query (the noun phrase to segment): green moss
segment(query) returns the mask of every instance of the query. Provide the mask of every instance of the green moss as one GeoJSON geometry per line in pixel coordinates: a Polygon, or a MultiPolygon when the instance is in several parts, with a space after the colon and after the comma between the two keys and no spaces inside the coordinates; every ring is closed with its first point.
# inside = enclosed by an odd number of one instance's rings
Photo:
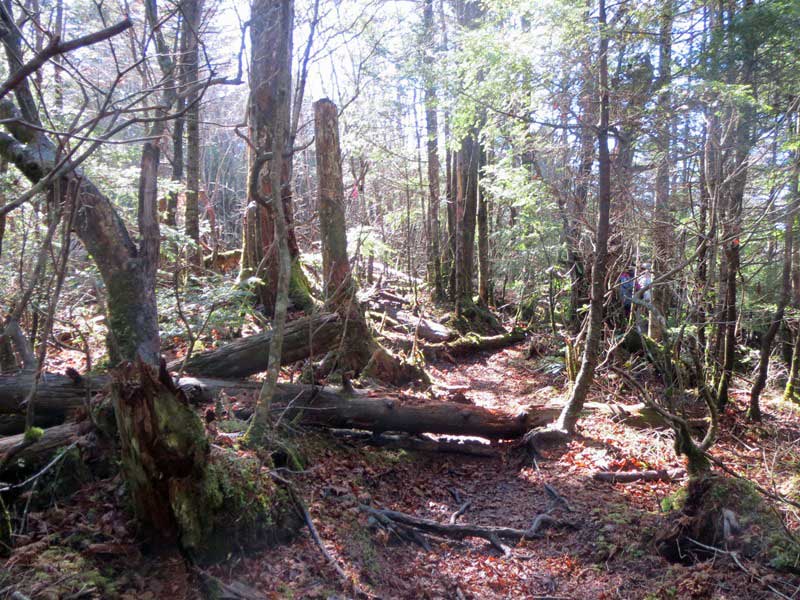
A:
{"type": "Polygon", "coordinates": [[[221,420],[217,422],[217,428],[221,431],[225,433],[235,433],[245,431],[247,427],[247,422],[237,419],[227,419],[225,420],[221,420]]]}
{"type": "Polygon", "coordinates": [[[264,547],[288,538],[296,528],[298,524],[291,500],[285,490],[277,486],[260,462],[256,458],[240,457],[229,451],[216,451],[210,455],[204,479],[198,484],[176,485],[170,494],[174,511],[182,532],[181,544],[202,562],[212,562],[226,558],[229,554],[243,548],[264,547]],[[202,507],[202,513],[198,513],[197,507],[202,507]]]}
{"type": "Polygon", "coordinates": [[[46,598],[55,597],[60,598],[75,597],[79,594],[90,594],[94,597],[112,598],[117,596],[117,590],[113,581],[101,573],[97,566],[72,549],[61,546],[52,546],[37,555],[35,561],[30,567],[36,574],[34,578],[37,582],[38,593],[37,597],[46,598]]]}
{"type": "Polygon", "coordinates": [[[310,313],[314,307],[314,302],[310,284],[303,270],[299,256],[292,261],[289,285],[289,296],[290,300],[295,307],[308,313],[310,313]]]}
{"type": "Polygon", "coordinates": [[[688,494],[687,488],[682,487],[671,494],[661,499],[660,506],[662,512],[667,512],[681,510],[685,504],[688,494]]]}
{"type": "Polygon", "coordinates": [[[44,429],[34,426],[26,429],[25,431],[24,438],[25,442],[29,443],[33,443],[41,439],[44,434],[44,429]]]}

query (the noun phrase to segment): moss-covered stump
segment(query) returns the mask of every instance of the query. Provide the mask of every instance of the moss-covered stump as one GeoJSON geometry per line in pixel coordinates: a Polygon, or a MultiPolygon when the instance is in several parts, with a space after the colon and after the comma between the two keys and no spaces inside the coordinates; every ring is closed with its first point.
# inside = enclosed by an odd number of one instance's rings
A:
{"type": "Polygon", "coordinates": [[[393,385],[400,386],[415,382],[430,384],[430,378],[423,368],[395,355],[385,348],[376,343],[375,348],[370,359],[361,372],[361,378],[372,379],[393,385]]]}
{"type": "Polygon", "coordinates": [[[738,552],[746,557],[764,562],[775,568],[800,573],[800,546],[786,535],[779,516],[767,506],[762,497],[749,481],[710,475],[705,477],[690,480],[688,487],[662,502],[662,508],[671,509],[664,532],[655,542],[661,556],[674,563],[690,564],[714,557],[717,553],[711,548],[718,548],[738,552]]]}
{"type": "Polygon", "coordinates": [[[223,558],[230,552],[255,544],[259,545],[285,537],[292,530],[291,505],[288,497],[279,490],[256,460],[244,460],[225,453],[212,453],[203,424],[180,389],[175,387],[163,366],[158,375],[148,365],[127,366],[115,375],[112,392],[121,446],[121,464],[132,506],[145,535],[155,542],[179,545],[200,561],[207,562],[223,558]]]}
{"type": "Polygon", "coordinates": [[[472,302],[462,302],[459,306],[455,318],[451,319],[448,324],[462,334],[473,332],[486,335],[497,335],[504,331],[502,325],[498,319],[491,311],[472,302]]]}
{"type": "Polygon", "coordinates": [[[237,456],[235,452],[215,449],[210,455],[205,478],[200,481],[185,479],[172,487],[173,510],[181,533],[180,543],[198,562],[207,563],[225,559],[231,552],[265,547],[288,540],[297,530],[301,523],[288,492],[276,484],[269,474],[267,468],[257,459],[237,456]]]}

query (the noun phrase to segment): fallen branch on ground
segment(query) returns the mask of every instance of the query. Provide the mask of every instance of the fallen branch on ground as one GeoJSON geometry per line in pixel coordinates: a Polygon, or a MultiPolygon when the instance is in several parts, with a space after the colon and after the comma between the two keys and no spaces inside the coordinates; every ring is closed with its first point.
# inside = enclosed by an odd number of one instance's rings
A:
{"type": "Polygon", "coordinates": [[[543,537],[541,531],[545,528],[560,528],[564,527],[577,528],[573,523],[558,520],[546,514],[537,515],[528,529],[519,529],[507,527],[470,525],[464,524],[446,524],[400,512],[384,509],[376,509],[362,504],[359,509],[370,515],[379,524],[384,526],[391,525],[399,525],[420,531],[458,540],[462,540],[469,537],[476,537],[486,540],[506,555],[509,549],[501,543],[503,539],[518,542],[524,539],[533,539],[543,537]]]}
{"type": "Polygon", "coordinates": [[[351,441],[355,441],[374,446],[390,449],[399,449],[429,452],[452,453],[483,457],[489,457],[496,456],[496,450],[489,445],[477,442],[436,440],[426,436],[412,436],[405,434],[381,434],[375,435],[365,431],[332,429],[331,434],[335,437],[351,441]]]}
{"type": "Polygon", "coordinates": [[[681,478],[685,476],[685,469],[661,469],[659,470],[621,471],[598,471],[593,474],[594,480],[604,481],[612,483],[627,483],[639,481],[673,481],[681,478]]]}

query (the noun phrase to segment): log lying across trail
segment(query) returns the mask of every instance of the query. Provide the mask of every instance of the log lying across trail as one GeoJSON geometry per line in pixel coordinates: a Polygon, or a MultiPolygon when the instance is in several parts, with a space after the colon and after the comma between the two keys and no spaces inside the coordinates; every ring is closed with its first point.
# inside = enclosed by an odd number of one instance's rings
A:
{"type": "MultiPolygon", "coordinates": [[[[533,406],[527,413],[511,415],[474,406],[436,401],[407,403],[395,398],[376,398],[358,394],[346,396],[330,388],[289,384],[279,384],[272,408],[285,420],[294,420],[299,414],[302,424],[345,429],[357,429],[380,433],[391,431],[419,434],[426,433],[471,436],[496,440],[519,438],[530,429],[549,423],[559,413],[559,406],[533,406]]],[[[177,382],[191,401],[201,403],[213,401],[223,390],[230,396],[255,395],[260,387],[260,383],[254,382],[185,377],[177,382]]],[[[36,406],[60,407],[63,412],[84,402],[86,392],[83,384],[77,384],[67,376],[47,375],[44,380],[49,383],[45,389],[54,396],[49,399],[42,395],[36,406]]],[[[27,375],[0,377],[0,390],[5,390],[6,396],[0,396],[0,405],[11,407],[15,397],[18,411],[20,391],[26,390],[27,375]]],[[[92,389],[98,389],[107,378],[97,377],[88,382],[92,389]]],[[[71,423],[57,427],[72,427],[71,423]]],[[[53,430],[47,429],[46,438],[53,430]]]]}
{"type": "MultiPolygon", "coordinates": [[[[331,388],[292,384],[279,384],[273,402],[273,410],[285,414],[284,419],[292,419],[302,410],[301,422],[305,424],[344,429],[357,429],[375,432],[397,431],[415,434],[426,433],[471,436],[493,439],[517,439],[530,429],[547,423],[558,415],[560,407],[547,405],[534,406],[527,412],[515,416],[471,405],[435,401],[407,403],[395,398],[377,398],[358,394],[346,396],[331,388]]],[[[201,378],[182,378],[178,383],[194,401],[209,402],[223,390],[230,395],[256,392],[261,385],[253,382],[233,382],[224,380],[201,378]]]]}
{"type": "Polygon", "coordinates": [[[612,483],[629,483],[639,481],[673,481],[683,477],[687,474],[684,469],[662,469],[660,470],[620,471],[598,471],[593,474],[594,480],[604,481],[612,483]]]}
{"type": "Polygon", "coordinates": [[[470,355],[481,351],[501,349],[521,341],[525,338],[525,333],[520,330],[513,330],[510,332],[492,336],[482,336],[474,334],[469,334],[451,341],[423,346],[423,351],[428,359],[435,358],[441,353],[454,357],[470,355]]]}
{"type": "MultiPolygon", "coordinates": [[[[255,374],[266,370],[270,342],[272,335],[270,331],[235,340],[218,349],[198,354],[190,358],[185,368],[186,373],[200,374],[210,377],[221,377],[240,378],[255,374]]],[[[331,313],[319,313],[287,323],[285,331],[281,358],[282,364],[289,364],[313,356],[321,354],[335,347],[342,332],[342,324],[339,315],[331,313]]],[[[167,366],[172,371],[180,368],[182,361],[174,361],[167,366]]]]}

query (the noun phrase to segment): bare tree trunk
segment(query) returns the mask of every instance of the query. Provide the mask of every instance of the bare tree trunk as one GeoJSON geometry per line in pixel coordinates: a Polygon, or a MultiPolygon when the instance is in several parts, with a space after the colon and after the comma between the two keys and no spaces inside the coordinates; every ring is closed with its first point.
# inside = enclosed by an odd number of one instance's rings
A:
{"type": "Polygon", "coordinates": [[[567,403],[555,425],[555,429],[572,434],[574,430],[587,395],[592,384],[594,373],[599,357],[603,324],[603,313],[607,252],[609,233],[609,218],[611,202],[610,161],[608,142],[609,118],[608,62],[608,35],[606,31],[606,11],[605,0],[599,0],[600,41],[599,56],[600,119],[598,130],[599,167],[598,217],[596,229],[595,254],[592,272],[588,331],[581,366],[567,403]]]}
{"type": "MultiPolygon", "coordinates": [[[[485,308],[488,308],[490,301],[491,286],[490,275],[491,271],[489,245],[489,220],[487,203],[484,192],[480,188],[479,179],[478,182],[478,195],[477,218],[478,240],[478,260],[479,264],[478,275],[478,292],[480,305],[485,308]]],[[[479,170],[486,165],[486,151],[481,147],[479,166],[479,170]]]]}
{"type": "MultiPolygon", "coordinates": [[[[658,163],[656,177],[656,192],[653,229],[653,280],[669,270],[673,243],[673,229],[669,215],[670,187],[671,105],[670,85],[671,81],[671,44],[673,16],[672,2],[665,2],[662,7],[659,47],[659,64],[657,108],[658,129],[657,134],[658,163]]],[[[652,304],[666,320],[669,315],[668,307],[670,298],[668,285],[664,284],[655,286],[652,290],[652,304]]],[[[659,342],[663,334],[661,320],[652,315],[649,321],[649,336],[659,342]]]]}
{"type": "Polygon", "coordinates": [[[183,58],[185,62],[185,80],[191,91],[186,100],[188,107],[186,121],[186,144],[187,152],[186,175],[185,233],[197,246],[187,251],[188,263],[195,265],[202,265],[202,250],[200,246],[199,227],[200,163],[200,132],[199,128],[200,112],[200,92],[196,85],[199,78],[199,33],[202,17],[203,0],[183,0],[181,4],[185,21],[185,32],[189,35],[186,43],[187,51],[183,58]]]}
{"type": "Polygon", "coordinates": [[[439,216],[440,194],[440,166],[438,152],[438,129],[436,88],[431,70],[435,59],[433,52],[435,45],[435,38],[433,18],[433,0],[424,0],[423,18],[426,49],[424,61],[427,70],[424,97],[427,140],[427,162],[429,197],[428,211],[429,231],[429,248],[428,265],[429,277],[433,285],[433,296],[435,300],[443,300],[444,294],[440,253],[440,229],[439,216]]]}
{"type": "MultiPolygon", "coordinates": [[[[256,148],[272,148],[273,123],[279,120],[286,124],[282,129],[288,138],[281,143],[288,153],[292,152],[287,146],[289,134],[290,106],[281,104],[276,97],[276,88],[285,86],[291,89],[291,71],[294,0],[255,0],[252,7],[250,23],[252,55],[250,68],[251,94],[248,117],[249,139],[256,148]]],[[[243,228],[242,281],[256,276],[264,282],[255,286],[259,300],[267,314],[274,313],[279,264],[275,235],[276,207],[260,205],[255,198],[248,196],[243,228]]],[[[307,310],[313,307],[309,286],[300,266],[299,251],[293,225],[293,206],[291,184],[291,154],[282,163],[280,178],[282,208],[287,228],[287,241],[291,258],[289,285],[290,301],[298,308],[307,310]]],[[[271,183],[264,181],[263,197],[272,198],[271,183]]],[[[251,171],[256,159],[252,147],[249,151],[251,171]]],[[[273,169],[274,157],[270,157],[265,165],[268,170],[273,169]]]]}
{"type": "MultiPolygon", "coordinates": [[[[262,89],[265,82],[269,84],[273,111],[273,121],[261,124],[269,127],[269,135],[251,140],[255,147],[250,150],[256,155],[249,174],[248,196],[262,207],[270,209],[273,215],[274,239],[277,247],[278,267],[270,348],[266,376],[260,392],[254,416],[246,435],[247,442],[253,444],[265,441],[270,428],[270,407],[280,372],[282,347],[289,302],[289,283],[292,259],[289,246],[289,223],[285,214],[283,182],[290,171],[285,155],[288,136],[291,89],[291,58],[293,15],[294,7],[292,0],[281,3],[279,12],[268,14],[253,14],[251,19],[272,18],[281,26],[273,31],[274,39],[260,37],[259,42],[269,41],[268,48],[274,52],[274,57],[279,64],[282,76],[272,81],[255,83],[262,89]],[[261,173],[266,168],[266,174],[261,173]]],[[[249,108],[251,119],[262,118],[260,101],[264,98],[258,93],[253,92],[250,97],[249,108]]],[[[255,22],[250,26],[253,32],[252,61],[254,68],[260,54],[268,47],[256,44],[255,22]]],[[[265,134],[266,130],[257,133],[265,134]]]]}
{"type": "MultiPolygon", "coordinates": [[[[792,267],[794,224],[798,207],[800,203],[800,150],[795,149],[793,159],[793,175],[791,195],[791,199],[787,204],[784,225],[784,249],[781,293],[769,328],[762,338],[758,368],[755,380],[752,386],[748,414],[749,419],[757,422],[761,420],[761,414],[759,398],[766,384],[773,341],[782,323],[786,306],[790,299],[792,283],[791,279],[792,267]]],[[[800,138],[800,115],[796,115],[795,135],[800,138]]]]}
{"type": "Polygon", "coordinates": [[[341,316],[344,330],[340,351],[337,357],[338,365],[341,369],[360,371],[369,361],[376,346],[356,297],[356,286],[352,276],[347,251],[345,212],[338,125],[337,106],[327,98],[314,102],[316,156],[318,180],[318,204],[322,249],[325,298],[329,306],[341,316]]]}
{"type": "MultiPolygon", "coordinates": [[[[62,63],[63,59],[60,55],[53,58],[54,66],[54,88],[55,104],[59,114],[63,114],[63,99],[64,95],[63,84],[63,70],[62,63]]],[[[64,35],[64,0],[56,0],[55,21],[55,30],[54,32],[56,36],[63,39],[64,35]]]]}

